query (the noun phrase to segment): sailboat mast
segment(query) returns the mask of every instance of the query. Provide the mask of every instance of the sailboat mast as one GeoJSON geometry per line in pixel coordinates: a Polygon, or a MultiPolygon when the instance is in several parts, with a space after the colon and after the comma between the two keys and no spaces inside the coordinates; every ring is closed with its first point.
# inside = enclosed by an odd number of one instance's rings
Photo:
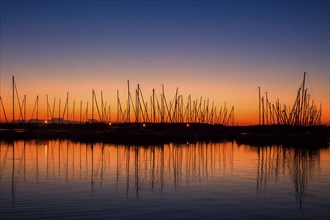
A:
{"type": "Polygon", "coordinates": [[[300,125],[302,125],[302,121],[304,116],[303,108],[305,100],[305,82],[306,74],[308,73],[304,72],[304,74],[302,86],[302,92],[301,105],[298,107],[300,107],[299,112],[300,115],[299,120],[300,125]]]}
{"type": "Polygon", "coordinates": [[[14,106],[15,99],[14,90],[15,80],[13,75],[12,77],[12,123],[14,123],[15,118],[14,114],[14,110],[15,104],[14,106]]]}
{"type": "Polygon", "coordinates": [[[261,97],[260,90],[260,86],[258,87],[259,99],[259,125],[261,125],[261,97]]]}
{"type": "Polygon", "coordinates": [[[129,80],[127,80],[128,95],[127,102],[127,121],[129,124],[130,120],[130,89],[129,80]]]}

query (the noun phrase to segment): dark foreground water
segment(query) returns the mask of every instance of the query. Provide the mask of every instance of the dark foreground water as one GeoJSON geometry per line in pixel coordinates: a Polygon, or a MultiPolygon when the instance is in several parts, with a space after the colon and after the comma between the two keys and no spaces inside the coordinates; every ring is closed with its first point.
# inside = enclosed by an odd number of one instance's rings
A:
{"type": "Polygon", "coordinates": [[[284,148],[280,146],[255,147],[233,143],[207,143],[155,146],[127,146],[119,145],[74,143],[70,141],[35,141],[27,142],[20,141],[12,143],[1,142],[0,151],[0,219],[160,219],[330,219],[330,169],[329,148],[309,150],[296,148],[284,148]]]}

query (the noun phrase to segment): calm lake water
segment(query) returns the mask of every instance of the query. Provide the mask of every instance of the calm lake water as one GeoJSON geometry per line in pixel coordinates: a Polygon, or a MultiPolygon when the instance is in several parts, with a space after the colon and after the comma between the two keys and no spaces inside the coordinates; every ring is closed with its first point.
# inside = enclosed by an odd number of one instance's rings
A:
{"type": "Polygon", "coordinates": [[[309,150],[305,149],[285,148],[281,146],[255,147],[228,142],[224,143],[171,144],[159,146],[130,146],[106,144],[89,144],[55,140],[57,141],[19,141],[11,143],[0,142],[0,219],[7,219],[129,219],[326,219],[330,218],[330,148],[309,150]]]}

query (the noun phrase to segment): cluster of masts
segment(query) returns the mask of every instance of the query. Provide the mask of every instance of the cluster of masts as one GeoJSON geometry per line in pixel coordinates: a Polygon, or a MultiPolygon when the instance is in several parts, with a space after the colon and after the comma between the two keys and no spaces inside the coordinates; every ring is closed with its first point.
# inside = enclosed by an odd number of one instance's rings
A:
{"type": "Polygon", "coordinates": [[[314,100],[310,100],[310,95],[307,88],[305,87],[306,71],[304,74],[303,81],[297,92],[297,95],[294,103],[292,107],[284,105],[280,103],[279,99],[277,99],[276,104],[272,103],[268,100],[267,91],[265,97],[260,95],[260,87],[258,87],[259,93],[259,125],[267,125],[271,124],[284,125],[309,126],[314,125],[320,125],[321,123],[322,108],[321,103],[319,108],[314,104],[314,100]]]}
{"type": "MultiPolygon", "coordinates": [[[[83,101],[80,101],[80,106],[76,106],[75,100],[70,102],[68,92],[63,106],[60,99],[56,100],[56,98],[51,102],[46,94],[46,120],[39,120],[39,94],[35,100],[31,118],[27,120],[26,111],[27,100],[25,94],[22,102],[20,100],[14,76],[12,78],[12,118],[11,123],[55,123],[59,124],[76,123],[119,123],[198,123],[211,124],[234,125],[234,106],[229,110],[226,103],[218,109],[213,101],[201,98],[193,100],[191,94],[186,98],[180,94],[177,87],[174,99],[167,100],[164,90],[164,85],[162,85],[161,95],[157,95],[155,89],[152,90],[152,94],[149,99],[145,99],[139,83],[133,94],[131,93],[129,79],[127,82],[127,98],[123,103],[119,96],[119,92],[117,89],[117,110],[116,119],[111,119],[111,105],[104,101],[102,91],[99,99],[93,89],[92,96],[91,105],[88,101],[83,107],[83,101]],[[17,111],[19,116],[15,120],[15,114],[17,111]]],[[[1,96],[0,99],[2,111],[6,123],[10,123],[7,117],[1,96]]],[[[0,112],[0,121],[1,119],[1,110],[0,112]]]]}
{"type": "Polygon", "coordinates": [[[139,83],[135,91],[135,97],[133,97],[130,91],[129,81],[127,81],[128,93],[126,104],[126,108],[124,111],[121,103],[118,90],[117,91],[117,121],[132,122],[131,112],[133,112],[133,122],[162,123],[166,122],[173,123],[198,123],[213,124],[234,125],[234,105],[229,112],[225,102],[225,105],[218,110],[214,102],[211,103],[209,99],[203,99],[203,97],[193,100],[190,94],[185,101],[184,96],[179,94],[178,87],[172,100],[167,100],[164,91],[164,85],[162,85],[161,94],[158,96],[153,88],[149,103],[144,98],[139,83]]]}
{"type": "MultiPolygon", "coordinates": [[[[82,101],[80,101],[80,107],[76,106],[75,100],[69,103],[69,91],[67,94],[63,108],[61,105],[61,99],[54,98],[52,104],[49,102],[48,95],[46,95],[46,105],[47,113],[46,120],[39,120],[39,94],[35,100],[31,118],[27,120],[26,113],[27,98],[25,94],[21,103],[14,77],[12,75],[12,118],[11,123],[55,123],[59,124],[76,123],[123,123],[199,123],[210,124],[235,125],[234,116],[234,106],[229,110],[225,102],[223,107],[217,108],[214,102],[202,97],[194,100],[190,94],[187,98],[180,94],[178,87],[172,100],[167,99],[164,90],[164,85],[161,86],[161,94],[157,95],[155,89],[152,90],[152,95],[147,99],[144,98],[140,85],[131,93],[129,79],[127,82],[127,98],[123,103],[119,96],[119,91],[117,90],[116,107],[117,105],[116,119],[111,119],[111,105],[104,101],[102,90],[99,100],[94,90],[92,90],[92,100],[90,106],[88,101],[84,107],[82,101]],[[15,114],[18,110],[19,117],[15,119],[15,114]]],[[[318,108],[311,99],[308,90],[305,86],[306,73],[305,71],[302,83],[297,92],[297,96],[292,107],[280,103],[279,98],[275,103],[271,103],[268,98],[267,91],[265,97],[261,95],[259,86],[259,125],[292,125],[301,126],[320,125],[322,112],[321,106],[318,108]]],[[[4,105],[0,95],[1,108],[0,115],[0,122],[2,113],[6,123],[10,123],[7,117],[4,105]]]]}

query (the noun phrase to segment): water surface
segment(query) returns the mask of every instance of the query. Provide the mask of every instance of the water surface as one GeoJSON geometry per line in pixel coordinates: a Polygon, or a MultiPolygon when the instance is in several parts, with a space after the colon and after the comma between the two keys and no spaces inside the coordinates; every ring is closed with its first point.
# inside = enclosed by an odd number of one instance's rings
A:
{"type": "Polygon", "coordinates": [[[128,146],[97,143],[92,144],[57,141],[18,141],[10,143],[0,142],[0,219],[41,219],[95,219],[99,218],[150,219],[259,219],[328,219],[330,215],[330,170],[329,148],[317,149],[285,148],[281,146],[254,147],[246,145],[238,145],[234,142],[219,143],[173,144],[158,146],[128,146]]]}

